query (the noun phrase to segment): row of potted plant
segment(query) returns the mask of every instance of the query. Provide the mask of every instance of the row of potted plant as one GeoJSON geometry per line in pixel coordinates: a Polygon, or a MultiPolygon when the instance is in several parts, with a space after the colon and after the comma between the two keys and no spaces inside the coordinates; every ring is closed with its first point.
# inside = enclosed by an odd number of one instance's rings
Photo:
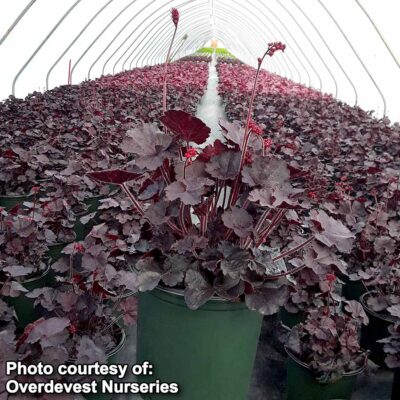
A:
{"type": "MultiPolygon", "coordinates": [[[[398,320],[399,316],[389,310],[398,304],[400,293],[398,284],[399,264],[399,158],[400,140],[398,124],[391,125],[387,119],[378,120],[360,109],[348,106],[311,89],[302,87],[287,80],[263,71],[258,94],[255,99],[254,121],[260,126],[259,134],[262,139],[270,141],[272,151],[287,160],[291,160],[296,181],[303,181],[310,201],[351,228],[355,236],[354,246],[348,247],[343,259],[346,264],[346,270],[341,268],[339,277],[344,282],[343,295],[350,300],[360,300],[370,319],[370,324],[363,327],[361,344],[371,352],[370,358],[380,365],[384,365],[384,346],[391,356],[387,358],[389,368],[399,368],[393,361],[397,359],[398,349],[388,343],[396,343],[394,326],[387,328],[398,320]]],[[[244,81],[257,73],[250,67],[243,64],[220,61],[218,67],[220,82],[219,91],[225,102],[228,117],[233,120],[240,120],[246,112],[245,100],[250,92],[244,81]]],[[[297,285],[291,292],[290,300],[281,314],[285,324],[293,325],[304,320],[306,311],[311,307],[319,306],[318,295],[321,291],[321,280],[310,270],[306,269],[298,273],[297,285]]]]}
{"type": "MultiPolygon", "coordinates": [[[[141,217],[129,215],[131,203],[122,197],[118,185],[99,185],[87,175],[90,171],[132,164],[122,142],[126,132],[133,133],[141,123],[149,124],[161,115],[162,88],[164,79],[169,79],[167,104],[173,108],[194,111],[205,89],[208,74],[207,59],[190,58],[170,65],[167,75],[160,66],[142,68],[74,86],[65,86],[43,93],[34,93],[23,100],[11,97],[0,105],[0,165],[0,254],[0,336],[2,352],[0,359],[0,396],[11,399],[20,397],[5,394],[4,362],[15,359],[27,365],[42,363],[57,365],[71,362],[80,364],[112,362],[125,344],[126,338],[124,327],[136,320],[137,300],[132,294],[138,291],[139,283],[133,268],[138,251],[146,246],[141,217]]],[[[140,195],[144,202],[152,190],[151,186],[140,195]]],[[[21,382],[31,382],[33,377],[17,376],[21,382]]],[[[48,378],[63,382],[66,377],[52,376],[48,378]]],[[[104,395],[87,396],[87,398],[112,398],[104,395]]]]}

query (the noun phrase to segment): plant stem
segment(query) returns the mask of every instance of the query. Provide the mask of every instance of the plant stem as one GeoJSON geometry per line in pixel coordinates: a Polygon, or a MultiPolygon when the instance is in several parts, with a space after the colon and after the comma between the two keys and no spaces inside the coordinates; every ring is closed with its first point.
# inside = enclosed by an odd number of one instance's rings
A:
{"type": "Polygon", "coordinates": [[[124,183],[120,185],[121,186],[123,190],[128,196],[132,202],[138,213],[142,216],[144,216],[144,212],[141,206],[137,200],[134,197],[130,191],[126,186],[124,183]]]}
{"type": "Polygon", "coordinates": [[[295,253],[305,247],[311,242],[314,240],[314,236],[312,236],[304,242],[297,246],[282,253],[278,256],[274,258],[273,257],[273,262],[275,262],[279,260],[289,256],[295,253]]]}
{"type": "Polygon", "coordinates": [[[236,203],[238,195],[239,189],[240,180],[241,172],[243,168],[246,154],[250,135],[249,125],[251,120],[252,111],[254,102],[257,85],[262,63],[264,59],[267,54],[269,49],[265,53],[262,58],[258,64],[257,72],[255,77],[252,91],[247,116],[244,135],[242,145],[242,149],[239,170],[233,186],[233,191],[229,205],[232,206],[236,203]]]}
{"type": "Polygon", "coordinates": [[[277,213],[272,220],[268,227],[263,230],[260,234],[260,236],[257,242],[256,243],[256,247],[259,247],[270,235],[274,229],[278,226],[280,222],[283,218],[286,212],[286,210],[282,210],[282,209],[277,212],[277,213]]]}
{"type": "Polygon", "coordinates": [[[170,56],[172,48],[175,38],[177,30],[177,25],[174,30],[174,32],[169,48],[167,56],[165,63],[164,70],[163,89],[163,113],[166,113],[167,109],[167,75],[170,56]]]}

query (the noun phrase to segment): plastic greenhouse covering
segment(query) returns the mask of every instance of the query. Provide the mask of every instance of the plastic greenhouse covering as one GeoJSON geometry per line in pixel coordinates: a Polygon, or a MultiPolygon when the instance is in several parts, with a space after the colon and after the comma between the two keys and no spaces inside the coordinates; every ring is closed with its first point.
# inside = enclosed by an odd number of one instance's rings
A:
{"type": "Polygon", "coordinates": [[[400,0],[0,0],[0,400],[400,400],[400,0]]]}
{"type": "Polygon", "coordinates": [[[399,103],[400,67],[400,26],[398,19],[400,4],[397,0],[353,0],[345,1],[323,0],[248,0],[69,0],[58,1],[48,0],[3,0],[0,6],[0,57],[1,63],[0,86],[0,98],[4,99],[12,93],[18,97],[23,97],[28,93],[37,90],[43,91],[67,82],[69,62],[71,64],[73,83],[141,66],[160,63],[164,60],[172,27],[165,18],[172,6],[180,8],[182,19],[175,45],[178,57],[189,54],[216,37],[242,61],[255,66],[259,55],[269,41],[280,40],[287,44],[287,50],[282,57],[272,59],[264,66],[270,71],[333,95],[351,105],[356,104],[367,110],[375,110],[378,117],[386,115],[394,122],[400,119],[399,103]]]}

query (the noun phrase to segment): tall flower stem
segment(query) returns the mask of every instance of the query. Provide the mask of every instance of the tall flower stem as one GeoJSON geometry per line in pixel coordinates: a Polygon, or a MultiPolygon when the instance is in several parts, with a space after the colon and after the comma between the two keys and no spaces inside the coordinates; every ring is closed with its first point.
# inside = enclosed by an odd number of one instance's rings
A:
{"type": "Polygon", "coordinates": [[[176,35],[178,26],[179,18],[179,14],[178,10],[174,9],[171,10],[172,18],[175,27],[173,35],[168,51],[164,67],[163,88],[163,112],[164,114],[167,110],[167,78],[168,66],[170,61],[170,57],[173,45],[176,35]]]}
{"type": "Polygon", "coordinates": [[[251,132],[249,128],[253,107],[257,85],[262,63],[269,51],[269,47],[262,58],[258,60],[258,66],[256,74],[250,99],[249,107],[247,116],[244,135],[242,145],[241,160],[240,158],[239,170],[232,189],[232,194],[230,198],[229,206],[232,207],[236,203],[239,193],[240,177],[244,164],[246,154],[250,135],[251,132]]]}

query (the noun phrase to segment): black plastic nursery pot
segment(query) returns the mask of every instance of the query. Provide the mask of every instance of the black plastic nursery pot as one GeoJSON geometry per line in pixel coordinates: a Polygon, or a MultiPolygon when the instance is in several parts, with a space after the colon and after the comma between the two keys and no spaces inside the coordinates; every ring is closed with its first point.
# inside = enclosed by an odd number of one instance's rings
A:
{"type": "Polygon", "coordinates": [[[287,400],[298,400],[302,399],[307,400],[331,400],[335,399],[346,400],[350,400],[356,382],[357,376],[363,372],[365,367],[363,367],[356,371],[347,373],[338,381],[324,384],[317,381],[309,366],[305,363],[301,361],[286,347],[286,351],[288,355],[287,364],[287,400]]]}
{"type": "MultiPolygon", "coordinates": [[[[85,239],[95,225],[99,222],[96,214],[89,222],[85,224],[81,223],[80,218],[85,216],[91,213],[97,212],[98,209],[101,204],[101,200],[107,197],[103,195],[99,195],[87,198],[82,202],[87,206],[87,210],[81,213],[76,215],[77,219],[74,226],[74,231],[76,235],[76,240],[81,241],[85,239]]],[[[113,185],[109,185],[112,192],[109,196],[114,196],[119,190],[119,188],[113,185]]]]}
{"type": "Polygon", "coordinates": [[[244,400],[247,396],[263,316],[247,309],[244,303],[229,302],[218,298],[213,298],[196,311],[188,309],[181,291],[157,288],[151,292],[139,293],[139,305],[137,351],[137,363],[147,361],[153,365],[153,375],[139,378],[141,382],[154,382],[157,378],[162,382],[179,384],[179,394],[156,394],[142,395],[144,399],[225,400],[244,400]]]}
{"type": "Polygon", "coordinates": [[[301,311],[300,311],[296,313],[292,313],[288,311],[283,307],[282,306],[279,312],[279,317],[281,321],[282,325],[290,329],[299,324],[305,321],[306,317],[305,313],[301,311]]]}
{"type": "MultiPolygon", "coordinates": [[[[40,313],[35,309],[34,304],[35,299],[30,298],[26,297],[24,293],[22,293],[17,297],[7,297],[7,303],[11,306],[13,306],[17,317],[17,328],[23,329],[29,324],[40,318],[40,313]]],[[[21,283],[23,287],[29,291],[47,286],[51,284],[53,279],[49,265],[47,268],[40,276],[32,278],[21,283]]]]}
{"type": "Polygon", "coordinates": [[[398,369],[395,369],[394,374],[392,388],[391,400],[399,400],[400,398],[400,368],[396,368],[398,369]]]}
{"type": "Polygon", "coordinates": [[[10,195],[0,195],[0,207],[4,208],[6,211],[10,210],[16,206],[23,203],[32,197],[31,195],[27,194],[23,195],[14,196],[10,195]]]}
{"type": "Polygon", "coordinates": [[[361,280],[355,281],[349,280],[348,276],[343,278],[341,278],[344,282],[344,284],[342,290],[342,296],[346,298],[344,299],[351,300],[359,300],[361,296],[367,292],[367,290],[361,280]]]}
{"type": "Polygon", "coordinates": [[[62,255],[62,250],[68,245],[73,242],[65,242],[61,243],[56,243],[48,246],[48,250],[47,255],[49,259],[53,262],[57,261],[62,255]]]}
{"type": "Polygon", "coordinates": [[[361,338],[360,343],[362,348],[370,350],[369,358],[375,363],[381,367],[385,367],[385,359],[386,355],[383,349],[384,345],[383,343],[379,343],[378,341],[389,336],[388,328],[394,321],[390,316],[378,313],[368,307],[365,300],[369,293],[366,293],[360,297],[360,301],[369,318],[369,324],[365,326],[364,324],[361,331],[361,338]]]}
{"type": "MultiPolygon", "coordinates": [[[[121,334],[121,336],[118,344],[111,352],[107,354],[107,364],[118,364],[118,358],[126,343],[126,334],[123,328],[119,327],[121,334]]],[[[81,396],[88,400],[113,400],[114,394],[104,393],[94,393],[90,394],[85,394],[81,396]]],[[[111,377],[103,377],[107,380],[112,380],[115,378],[111,377]]],[[[98,385],[99,390],[100,389],[101,385],[98,385]]],[[[76,361],[71,361],[72,364],[76,361]]]]}

